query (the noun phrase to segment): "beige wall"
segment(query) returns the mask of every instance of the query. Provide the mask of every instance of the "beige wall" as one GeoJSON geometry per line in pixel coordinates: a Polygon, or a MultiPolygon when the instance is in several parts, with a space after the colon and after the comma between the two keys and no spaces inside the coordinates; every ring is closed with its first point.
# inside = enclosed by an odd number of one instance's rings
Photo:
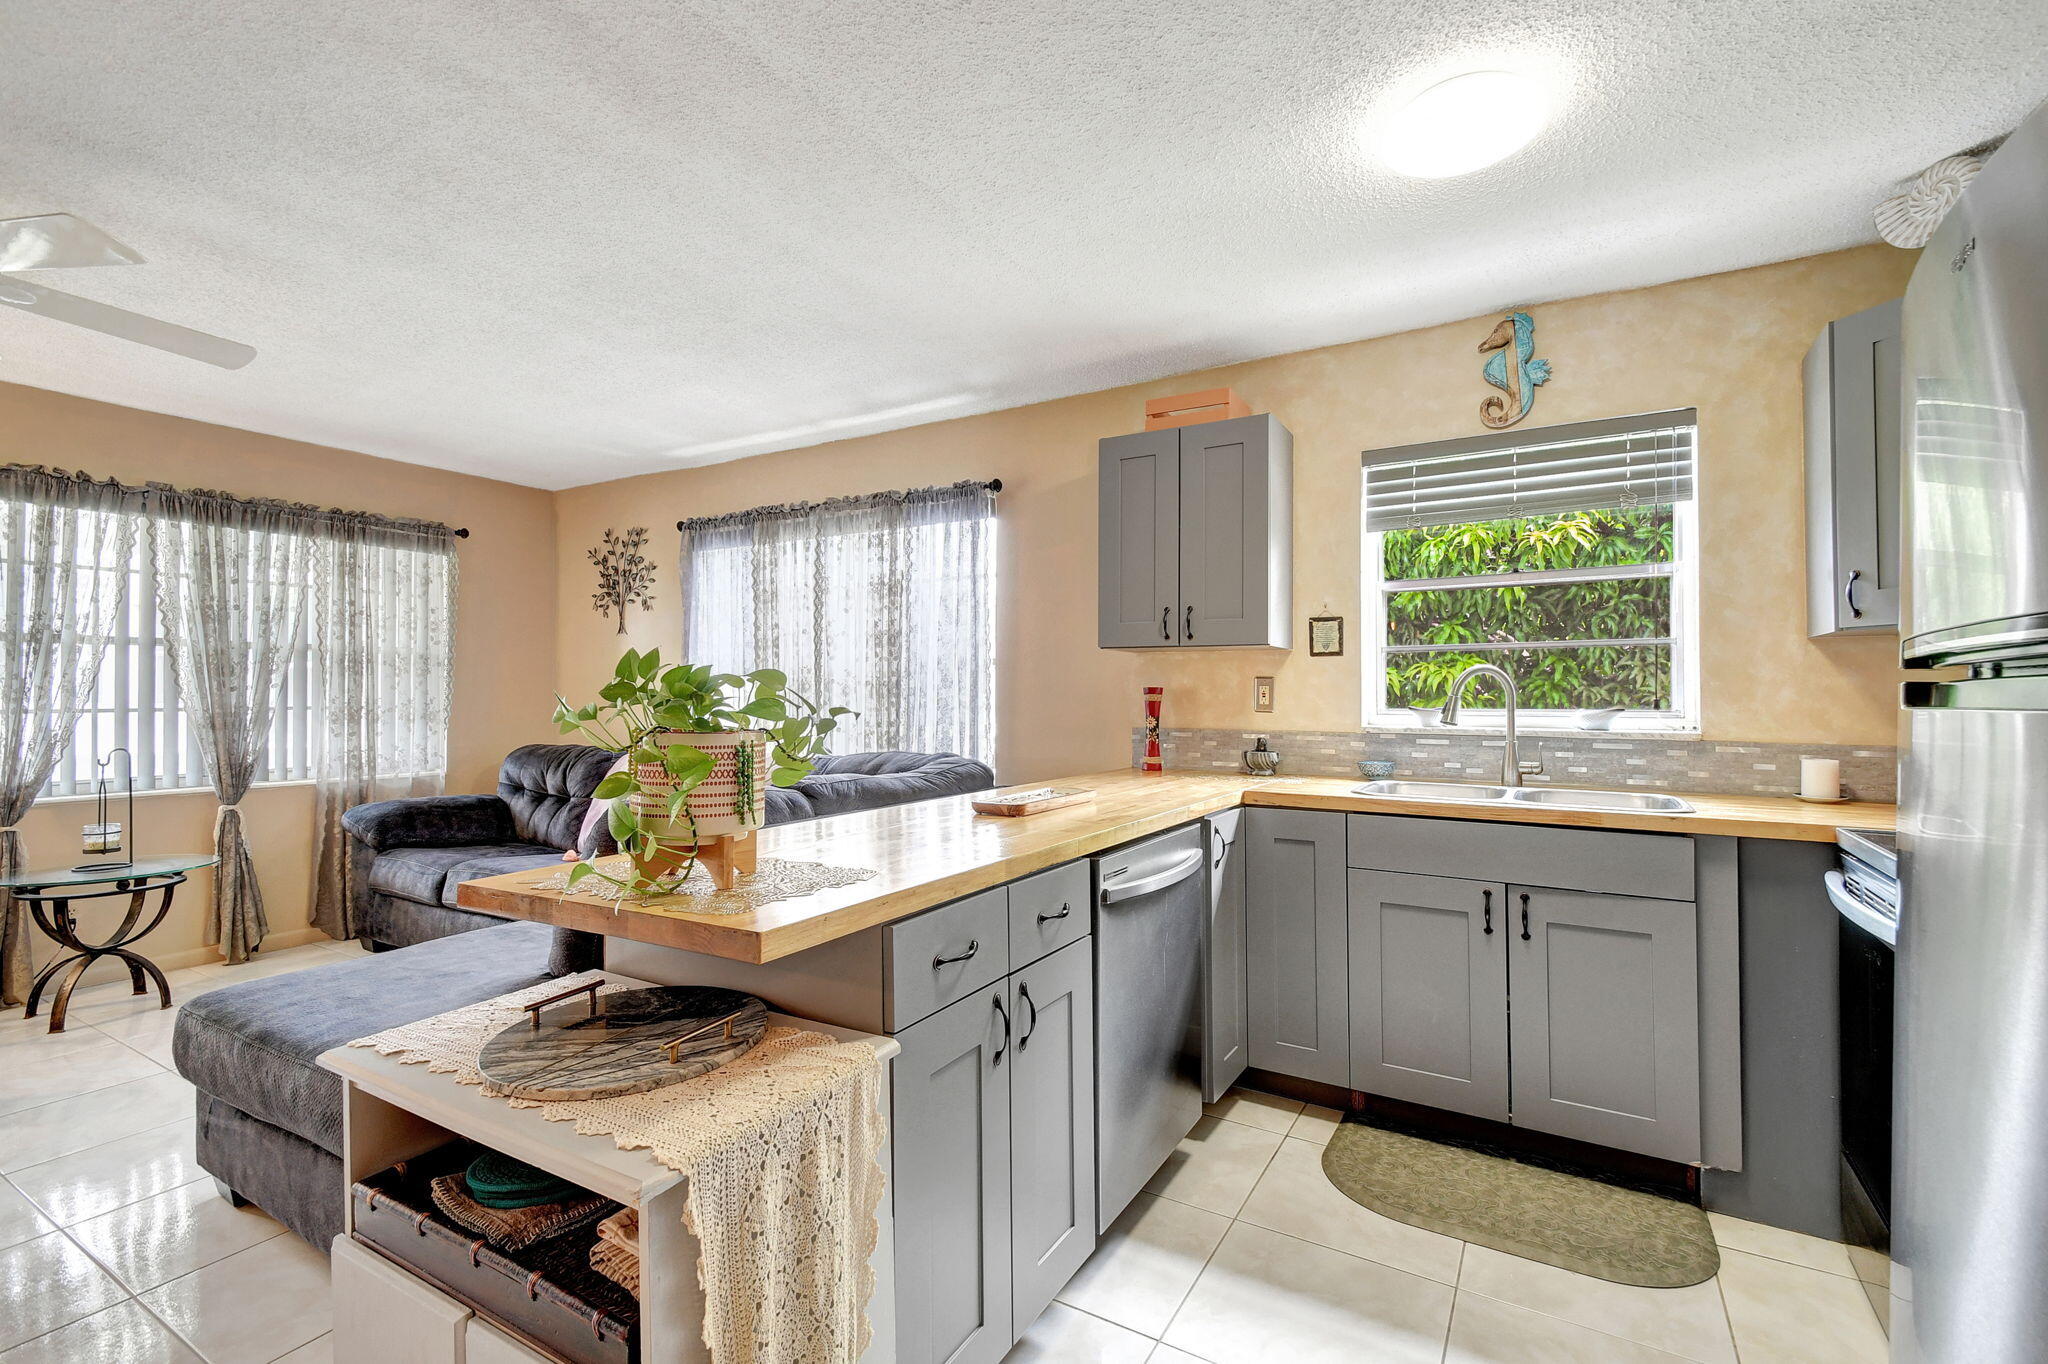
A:
{"type": "MultiPolygon", "coordinates": [[[[1479,319],[870,437],[575,489],[557,495],[559,684],[571,698],[592,693],[621,645],[680,647],[672,522],[762,504],[982,477],[1001,477],[998,763],[1002,779],[1022,781],[1125,764],[1141,684],[1164,683],[1169,726],[1291,730],[1359,727],[1359,451],[1479,433],[1480,342],[1492,319],[1479,319]],[[1295,618],[1329,608],[1350,622],[1353,646],[1342,659],[1266,650],[1099,651],[1095,642],[1095,462],[1098,437],[1140,429],[1145,398],[1227,383],[1295,434],[1295,618]],[[590,609],[591,570],[583,555],[605,527],[649,526],[661,575],[653,611],[634,611],[624,642],[590,609]],[[1251,678],[1276,674],[1278,703],[1270,717],[1251,710],[1251,678]]],[[[1896,640],[1884,637],[1811,643],[1804,635],[1801,357],[1825,322],[1902,293],[1913,255],[1879,245],[1734,273],[1535,307],[1539,353],[1552,361],[1555,378],[1539,392],[1532,425],[1691,406],[1700,411],[1703,736],[1716,740],[1892,744],[1896,640]]]]}
{"type": "MultiPolygon", "coordinates": [[[[453,791],[494,790],[497,761],[510,746],[550,738],[552,645],[556,578],[552,494],[539,490],[12,385],[0,384],[0,462],[30,462],[138,482],[153,481],[449,522],[473,531],[461,545],[449,786],[453,791]]],[[[318,936],[306,929],[312,865],[312,793],[309,785],[260,786],[243,802],[276,947],[318,936]]],[[[181,792],[137,797],[141,853],[210,847],[215,802],[208,792],[181,792]]],[[[147,940],[150,956],[171,968],[215,958],[201,943],[201,917],[208,888],[203,877],[180,891],[179,909],[147,940]]],[[[37,865],[74,856],[88,804],[55,800],[37,805],[20,825],[30,860],[37,865]]],[[[50,945],[38,936],[38,960],[47,959],[50,945]]]]}

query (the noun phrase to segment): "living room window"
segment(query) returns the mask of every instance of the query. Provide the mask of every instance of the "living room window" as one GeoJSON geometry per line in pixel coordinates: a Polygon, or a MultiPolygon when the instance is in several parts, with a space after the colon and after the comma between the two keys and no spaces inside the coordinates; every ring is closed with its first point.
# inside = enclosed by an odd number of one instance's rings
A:
{"type": "Polygon", "coordinates": [[[687,659],[736,673],[767,666],[783,669],[798,690],[824,703],[853,707],[833,737],[837,753],[892,749],[957,753],[989,762],[995,747],[993,623],[995,572],[995,493],[984,481],[758,509],[684,522],[681,555],[687,659]]]}
{"type": "MultiPolygon", "coordinates": [[[[210,785],[192,723],[183,706],[168,663],[156,599],[154,571],[147,534],[137,535],[121,575],[120,595],[92,700],[80,717],[68,748],[59,758],[43,793],[53,797],[93,794],[97,777],[96,760],[116,747],[127,747],[133,759],[136,790],[204,789],[210,785]]],[[[258,782],[304,781],[312,776],[312,731],[317,681],[303,624],[294,643],[284,688],[278,693],[258,782]]],[[[118,788],[119,764],[109,770],[118,788]]]]}
{"type": "MultiPolygon", "coordinates": [[[[1607,723],[1619,729],[1684,731],[1697,728],[1696,520],[1694,515],[1695,413],[1685,410],[1372,452],[1364,455],[1364,596],[1368,627],[1364,719],[1369,726],[1429,725],[1458,672],[1475,663],[1495,663],[1514,676],[1525,720],[1576,728],[1582,713],[1619,709],[1607,723]]],[[[1483,678],[1473,682],[1468,709],[1498,717],[1504,700],[1497,685],[1483,678]]]]}

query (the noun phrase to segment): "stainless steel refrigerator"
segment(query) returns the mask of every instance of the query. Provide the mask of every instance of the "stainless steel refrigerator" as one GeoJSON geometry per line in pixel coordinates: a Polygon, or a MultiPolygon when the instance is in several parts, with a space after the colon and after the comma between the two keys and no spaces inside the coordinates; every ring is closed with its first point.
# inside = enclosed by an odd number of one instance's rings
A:
{"type": "Polygon", "coordinates": [[[1904,689],[1910,722],[1900,830],[1904,905],[1898,946],[1892,1315],[1894,1361],[2048,1361],[2048,107],[2043,107],[1995,153],[1924,251],[1905,298],[1904,346],[1908,576],[1901,651],[1908,668],[1950,668],[1904,689]]]}

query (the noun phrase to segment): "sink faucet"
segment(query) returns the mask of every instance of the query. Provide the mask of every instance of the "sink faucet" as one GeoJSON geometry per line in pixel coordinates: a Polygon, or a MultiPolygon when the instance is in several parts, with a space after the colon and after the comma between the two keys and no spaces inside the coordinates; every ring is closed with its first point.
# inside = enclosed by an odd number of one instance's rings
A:
{"type": "Polygon", "coordinates": [[[1489,676],[1498,680],[1505,693],[1505,739],[1501,783],[1505,787],[1520,786],[1521,767],[1518,760],[1517,737],[1518,692],[1513,678],[1504,668],[1488,663],[1470,665],[1459,673],[1449,688],[1448,699],[1440,711],[1444,725],[1456,725],[1467,683],[1476,676],[1489,676]]]}

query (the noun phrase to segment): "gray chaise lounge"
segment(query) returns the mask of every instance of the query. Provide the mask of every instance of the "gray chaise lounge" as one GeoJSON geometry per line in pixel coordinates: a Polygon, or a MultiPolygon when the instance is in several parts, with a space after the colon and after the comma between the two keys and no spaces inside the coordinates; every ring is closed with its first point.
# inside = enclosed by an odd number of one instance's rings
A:
{"type": "MultiPolygon", "coordinates": [[[[537,923],[508,922],[452,907],[458,881],[518,868],[496,861],[517,856],[526,867],[556,860],[581,825],[590,791],[612,756],[538,755],[522,748],[516,788],[531,793],[532,759],[565,775],[536,794],[534,808],[517,815],[519,794],[444,798],[358,808],[350,828],[373,831],[359,854],[373,864],[404,849],[439,850],[444,868],[437,882],[416,858],[405,876],[357,877],[357,885],[376,885],[378,928],[414,944],[366,958],[230,986],[196,997],[182,1008],[172,1044],[177,1069],[197,1087],[198,1162],[235,1196],[253,1201],[323,1252],[343,1226],[340,1083],[314,1064],[319,1054],[361,1036],[596,965],[596,940],[537,923]],[[489,837],[490,842],[430,841],[434,830],[489,837]],[[421,820],[408,828],[400,806],[418,805],[421,820]],[[449,802],[501,802],[504,813],[449,802]]],[[[770,802],[770,824],[985,789],[994,783],[988,766],[952,755],[877,753],[824,759],[816,775],[770,802]]]]}

